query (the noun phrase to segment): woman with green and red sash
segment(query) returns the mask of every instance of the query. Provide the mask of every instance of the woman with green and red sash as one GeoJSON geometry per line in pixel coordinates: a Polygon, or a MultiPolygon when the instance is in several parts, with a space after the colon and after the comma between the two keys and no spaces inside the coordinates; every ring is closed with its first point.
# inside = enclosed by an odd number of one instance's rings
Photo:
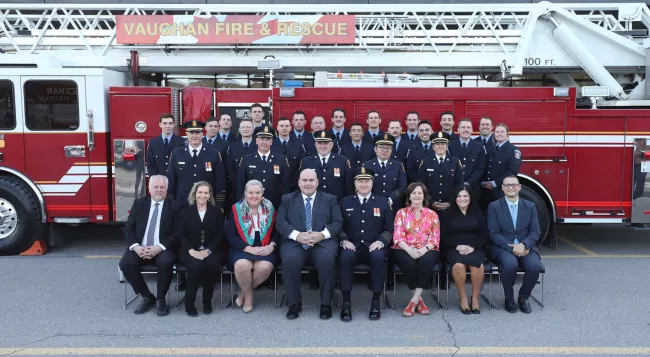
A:
{"type": "Polygon", "coordinates": [[[276,250],[278,235],[274,231],[275,210],[271,202],[263,197],[264,188],[261,182],[257,180],[250,180],[245,184],[244,199],[232,205],[231,210],[232,219],[228,220],[227,238],[229,245],[229,252],[230,264],[234,267],[235,276],[241,290],[235,302],[245,312],[250,312],[253,308],[253,290],[268,278],[278,260],[276,250]]]}

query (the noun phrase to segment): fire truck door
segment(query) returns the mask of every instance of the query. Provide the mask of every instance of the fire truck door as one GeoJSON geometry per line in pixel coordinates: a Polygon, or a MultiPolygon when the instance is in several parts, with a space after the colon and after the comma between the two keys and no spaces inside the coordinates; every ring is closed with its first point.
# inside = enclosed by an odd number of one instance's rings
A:
{"type": "Polygon", "coordinates": [[[22,115],[23,107],[21,103],[20,89],[21,85],[19,76],[12,76],[0,75],[0,166],[17,171],[21,173],[25,173],[24,141],[22,120],[18,120],[22,115]]]}
{"type": "Polygon", "coordinates": [[[49,218],[67,218],[66,222],[86,222],[92,211],[90,200],[91,194],[89,180],[98,175],[106,176],[106,163],[98,163],[89,162],[89,151],[94,149],[94,140],[93,133],[88,131],[89,125],[87,116],[85,78],[81,76],[21,76],[24,105],[25,162],[27,174],[37,182],[45,197],[49,218]]]}

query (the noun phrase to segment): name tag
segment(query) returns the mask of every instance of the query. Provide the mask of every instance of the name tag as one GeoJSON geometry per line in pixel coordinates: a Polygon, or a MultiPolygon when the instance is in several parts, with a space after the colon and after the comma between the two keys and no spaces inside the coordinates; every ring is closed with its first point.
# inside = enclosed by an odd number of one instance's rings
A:
{"type": "Polygon", "coordinates": [[[351,211],[355,210],[352,208],[348,208],[350,209],[346,209],[346,211],[351,211]]]}
{"type": "Polygon", "coordinates": [[[429,171],[433,172],[435,170],[433,169],[427,169],[427,171],[429,171]]]}
{"type": "Polygon", "coordinates": [[[249,165],[249,168],[255,168],[257,167],[253,165],[249,165]]]}
{"type": "Polygon", "coordinates": [[[183,165],[186,163],[184,162],[178,162],[178,164],[183,165]]]}

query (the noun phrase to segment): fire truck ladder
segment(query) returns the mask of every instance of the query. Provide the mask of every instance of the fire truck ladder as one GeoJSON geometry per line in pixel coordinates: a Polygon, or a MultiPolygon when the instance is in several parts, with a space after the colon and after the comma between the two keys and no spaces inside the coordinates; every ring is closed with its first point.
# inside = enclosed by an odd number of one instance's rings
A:
{"type": "Polygon", "coordinates": [[[417,5],[380,5],[212,5],[32,4],[0,4],[0,63],[16,63],[33,64],[39,67],[95,67],[126,71],[134,50],[138,51],[140,71],[163,73],[211,73],[235,71],[257,71],[258,60],[270,55],[280,60],[284,71],[342,71],[430,73],[497,73],[504,76],[515,76],[527,73],[548,73],[561,74],[585,70],[599,84],[610,88],[611,94],[625,100],[626,94],[611,74],[643,72],[646,66],[644,43],[650,29],[650,11],[644,3],[610,3],[556,4],[542,2],[537,4],[485,4],[417,5]],[[162,14],[199,16],[244,14],[272,16],[289,15],[356,15],[355,43],[350,45],[284,45],[264,44],[230,45],[121,45],[116,43],[116,15],[158,15],[162,14]]]}

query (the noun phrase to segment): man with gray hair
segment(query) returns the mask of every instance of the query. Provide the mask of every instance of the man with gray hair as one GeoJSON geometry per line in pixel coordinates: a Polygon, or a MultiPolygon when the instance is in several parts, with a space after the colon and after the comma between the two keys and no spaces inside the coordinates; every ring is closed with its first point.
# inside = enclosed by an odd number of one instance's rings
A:
{"type": "Polygon", "coordinates": [[[180,201],[176,201],[167,197],[168,180],[166,176],[153,174],[150,178],[149,185],[150,197],[144,197],[135,199],[129,214],[124,230],[127,249],[120,261],[119,266],[127,281],[132,285],[134,292],[143,298],[134,314],[143,314],[156,304],[158,316],[164,316],[170,313],[165,298],[172,280],[175,257],[175,248],[174,230],[183,205],[180,201]],[[147,264],[155,264],[157,268],[157,297],[151,293],[141,273],[141,266],[147,264]]]}

